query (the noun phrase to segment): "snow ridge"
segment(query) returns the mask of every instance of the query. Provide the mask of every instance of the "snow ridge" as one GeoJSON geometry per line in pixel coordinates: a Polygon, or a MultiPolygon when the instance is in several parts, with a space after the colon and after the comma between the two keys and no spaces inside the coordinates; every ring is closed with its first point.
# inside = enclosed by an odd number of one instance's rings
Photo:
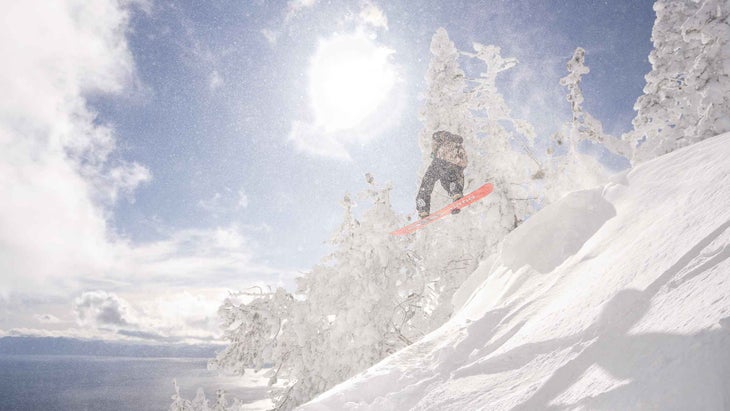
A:
{"type": "MultiPolygon", "coordinates": [[[[602,188],[576,192],[545,208],[507,236],[498,255],[486,258],[465,284],[480,284],[450,321],[419,341],[300,407],[304,410],[472,410],[602,409],[721,410],[730,406],[730,240],[730,134],[723,134],[642,164],[621,175],[602,188]]],[[[467,296],[471,290],[460,290],[456,295],[467,296]]]]}

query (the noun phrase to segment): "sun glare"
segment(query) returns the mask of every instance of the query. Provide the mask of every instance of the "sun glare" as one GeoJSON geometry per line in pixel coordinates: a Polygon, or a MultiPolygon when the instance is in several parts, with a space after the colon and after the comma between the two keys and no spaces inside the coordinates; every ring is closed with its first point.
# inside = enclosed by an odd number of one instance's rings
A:
{"type": "Polygon", "coordinates": [[[317,124],[329,131],[334,131],[354,128],[369,116],[385,99],[395,83],[395,71],[388,59],[393,50],[376,45],[373,41],[361,35],[350,35],[348,36],[335,36],[321,42],[317,51],[311,61],[310,72],[310,96],[317,124]]]}

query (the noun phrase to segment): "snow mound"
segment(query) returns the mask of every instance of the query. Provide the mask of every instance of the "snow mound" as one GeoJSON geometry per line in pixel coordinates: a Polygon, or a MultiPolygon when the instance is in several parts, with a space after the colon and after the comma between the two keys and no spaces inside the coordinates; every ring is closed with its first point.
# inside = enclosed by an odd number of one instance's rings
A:
{"type": "Polygon", "coordinates": [[[730,404],[730,167],[730,134],[724,134],[642,164],[600,189],[572,193],[531,218],[506,238],[501,254],[485,260],[471,278],[483,278],[456,316],[441,328],[301,407],[305,410],[497,410],[598,409],[723,410],[730,404]]]}
{"type": "Polygon", "coordinates": [[[515,271],[525,264],[542,273],[550,272],[569,257],[577,252],[590,237],[607,221],[616,215],[614,207],[602,197],[601,189],[594,189],[570,193],[559,201],[546,207],[515,230],[505,239],[501,256],[503,264],[515,271]]]}

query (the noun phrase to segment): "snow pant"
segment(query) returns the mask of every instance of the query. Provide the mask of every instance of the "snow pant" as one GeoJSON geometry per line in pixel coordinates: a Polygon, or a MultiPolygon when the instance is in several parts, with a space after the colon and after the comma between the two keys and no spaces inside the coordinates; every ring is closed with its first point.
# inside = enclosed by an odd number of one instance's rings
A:
{"type": "Polygon", "coordinates": [[[425,212],[430,214],[430,207],[431,197],[436,181],[440,181],[442,186],[452,198],[457,194],[463,196],[464,180],[464,168],[458,166],[452,163],[437,158],[432,161],[424,176],[416,199],[417,209],[419,213],[425,212]]]}

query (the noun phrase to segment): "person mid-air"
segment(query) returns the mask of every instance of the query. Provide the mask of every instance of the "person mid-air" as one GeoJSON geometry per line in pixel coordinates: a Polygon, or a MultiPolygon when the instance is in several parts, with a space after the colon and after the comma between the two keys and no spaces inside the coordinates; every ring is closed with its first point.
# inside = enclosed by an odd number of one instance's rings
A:
{"type": "Polygon", "coordinates": [[[464,170],[468,163],[467,155],[463,145],[463,138],[456,134],[442,130],[434,133],[432,137],[432,161],[425,174],[419,189],[416,204],[419,217],[424,218],[430,214],[430,207],[431,197],[436,181],[439,181],[453,201],[463,198],[464,180],[464,170]]]}

